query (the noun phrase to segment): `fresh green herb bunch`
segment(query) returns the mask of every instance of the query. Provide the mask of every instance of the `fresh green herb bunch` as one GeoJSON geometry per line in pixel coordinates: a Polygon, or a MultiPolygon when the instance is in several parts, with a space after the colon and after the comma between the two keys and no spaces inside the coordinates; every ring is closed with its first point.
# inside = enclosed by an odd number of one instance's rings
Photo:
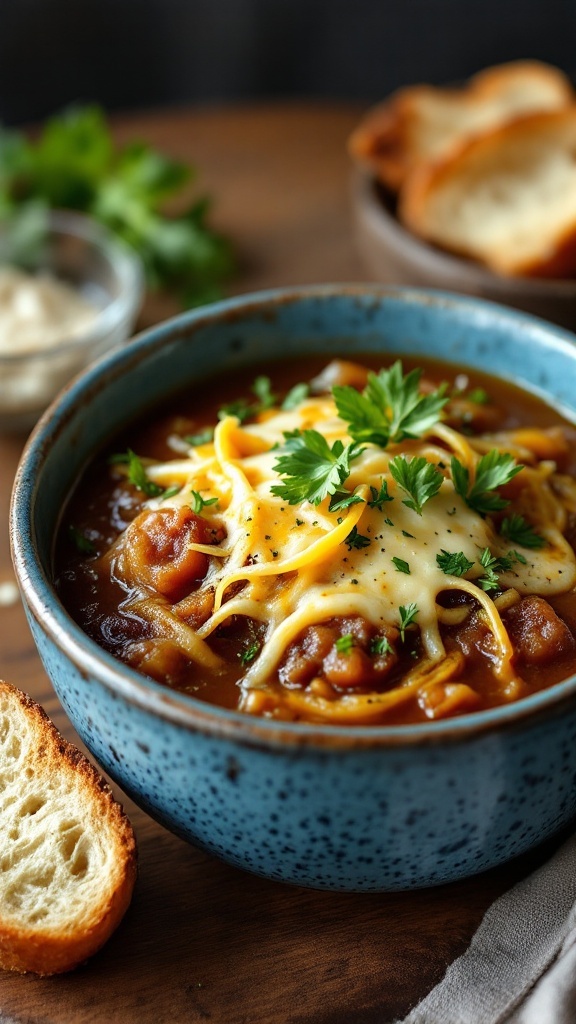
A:
{"type": "Polygon", "coordinates": [[[209,201],[200,197],[176,215],[169,217],[163,212],[167,201],[175,201],[194,176],[194,168],[167,157],[142,141],[116,147],[103,111],[97,105],[67,110],[47,121],[39,136],[34,141],[22,132],[0,128],[0,217],[5,218],[28,207],[69,209],[83,212],[102,222],[136,250],[141,257],[150,289],[168,289],[177,293],[184,305],[193,306],[217,297],[222,282],[233,270],[233,259],[229,243],[208,226],[209,201]]]}

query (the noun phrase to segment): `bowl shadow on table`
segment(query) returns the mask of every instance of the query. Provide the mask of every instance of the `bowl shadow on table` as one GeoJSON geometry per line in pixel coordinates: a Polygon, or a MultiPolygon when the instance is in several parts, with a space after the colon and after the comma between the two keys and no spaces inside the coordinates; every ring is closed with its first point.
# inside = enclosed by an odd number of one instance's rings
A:
{"type": "Polygon", "coordinates": [[[352,202],[355,240],[361,258],[374,280],[391,284],[430,288],[471,295],[524,311],[576,332],[576,279],[553,279],[510,277],[496,274],[467,258],[455,256],[423,241],[404,228],[395,215],[393,199],[385,189],[364,172],[356,171],[352,179],[352,202]]]}
{"type": "Polygon", "coordinates": [[[44,1013],[43,1019],[101,1023],[102,990],[106,990],[106,1009],[116,1007],[123,1024],[164,1024],[192,1020],[226,1020],[227,1024],[241,1024],[253,1020],[293,1024],[385,1024],[402,1016],[441,979],[449,963],[464,951],[490,902],[549,857],[563,837],[558,837],[503,867],[476,878],[434,888],[403,893],[349,894],[317,891],[283,885],[241,871],[215,859],[156,828],[146,818],[140,837],[140,882],[125,920],[104,949],[75,973],[49,979],[19,978],[3,995],[3,1010],[17,1014],[21,984],[27,986],[28,1012],[44,1013]],[[177,876],[181,889],[174,891],[177,876]]]}

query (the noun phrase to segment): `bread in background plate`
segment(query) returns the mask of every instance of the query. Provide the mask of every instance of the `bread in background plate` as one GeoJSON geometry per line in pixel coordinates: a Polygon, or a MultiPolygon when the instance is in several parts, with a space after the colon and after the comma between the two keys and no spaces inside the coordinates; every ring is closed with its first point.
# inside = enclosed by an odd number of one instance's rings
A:
{"type": "Polygon", "coordinates": [[[512,62],[489,68],[475,75],[462,88],[443,88],[426,85],[417,85],[400,89],[387,100],[370,110],[350,137],[348,145],[351,157],[394,193],[400,190],[408,175],[422,163],[438,159],[457,149],[471,137],[535,112],[562,109],[575,101],[575,93],[569,80],[559,69],[538,61],[527,60],[512,62]]]}
{"type": "Polygon", "coordinates": [[[570,277],[576,273],[576,109],[575,105],[563,110],[533,115],[472,139],[457,153],[421,167],[406,181],[399,198],[398,217],[411,231],[425,240],[452,252],[475,259],[499,274],[554,278],[570,277]]]}
{"type": "Polygon", "coordinates": [[[98,950],[115,930],[130,903],[136,876],[136,842],[130,822],[105,781],[83,754],[63,738],[38,704],[9,684],[0,681],[0,917],[0,967],[9,970],[49,975],[71,970],[98,950]]]}

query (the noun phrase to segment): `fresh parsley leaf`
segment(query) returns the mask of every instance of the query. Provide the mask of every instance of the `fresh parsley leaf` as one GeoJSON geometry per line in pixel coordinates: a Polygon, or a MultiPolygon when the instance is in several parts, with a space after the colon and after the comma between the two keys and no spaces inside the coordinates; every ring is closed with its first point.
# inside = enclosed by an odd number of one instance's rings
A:
{"type": "Polygon", "coordinates": [[[245,399],[237,399],[220,407],[217,414],[220,421],[228,416],[233,416],[237,418],[241,424],[247,421],[254,413],[254,405],[249,402],[245,399]]]}
{"type": "Polygon", "coordinates": [[[461,577],[473,567],[474,563],[469,561],[466,557],[463,552],[452,553],[441,548],[441,553],[436,555],[436,560],[439,567],[445,574],[461,577]]]}
{"type": "Polygon", "coordinates": [[[389,653],[393,654],[394,650],[386,636],[378,636],[373,638],[370,644],[370,653],[375,656],[381,656],[389,653]]]}
{"type": "Polygon", "coordinates": [[[224,405],[218,410],[218,418],[222,419],[228,416],[236,416],[241,424],[262,412],[275,407],[277,403],[277,397],[272,390],[270,378],[261,374],[253,382],[251,389],[257,399],[256,403],[245,398],[240,398],[224,405]]]}
{"type": "Polygon", "coordinates": [[[285,411],[289,411],[295,408],[303,402],[310,395],[310,385],[306,383],[298,383],[288,392],[283,401],[281,408],[285,411]]]}
{"type": "Polygon", "coordinates": [[[497,557],[492,555],[487,546],[481,553],[479,560],[485,571],[485,575],[475,581],[486,592],[493,590],[499,589],[499,573],[509,570],[512,566],[513,562],[510,557],[497,557]]]}
{"type": "Polygon", "coordinates": [[[406,606],[399,606],[400,622],[400,633],[401,641],[404,642],[405,638],[405,632],[409,625],[415,622],[419,611],[418,607],[415,603],[411,603],[406,606]]]}
{"type": "Polygon", "coordinates": [[[527,559],[522,554],[517,551],[513,549],[508,553],[509,557],[518,562],[524,565],[528,564],[527,563],[527,559]]]}
{"type": "Polygon", "coordinates": [[[129,448],[126,453],[119,453],[111,456],[109,460],[110,464],[126,464],[128,467],[127,477],[130,483],[148,497],[157,497],[163,494],[163,488],[158,485],[149,479],[144,466],[140,458],[129,448]]]}
{"type": "Polygon", "coordinates": [[[478,387],[470,390],[466,396],[468,400],[475,404],[482,405],[490,404],[490,397],[487,391],[484,388],[478,387]]]}
{"type": "Polygon", "coordinates": [[[350,461],[358,456],[362,450],[356,443],[344,446],[340,440],[336,440],[331,447],[323,436],[317,431],[311,430],[284,432],[285,442],[274,468],[279,475],[287,477],[283,483],[272,485],[271,492],[291,504],[296,504],[306,501],[316,505],[329,495],[335,495],[350,474],[350,461]]]}
{"type": "Polygon", "coordinates": [[[196,433],[184,437],[184,441],[192,447],[197,447],[212,442],[214,435],[214,429],[211,427],[207,427],[196,433]]]}
{"type": "Polygon", "coordinates": [[[357,549],[362,549],[370,545],[371,541],[369,537],[358,533],[356,525],[354,526],[351,531],[345,539],[345,543],[348,547],[348,550],[357,549]]]}
{"type": "Polygon", "coordinates": [[[96,106],[84,106],[66,110],[47,121],[39,135],[32,141],[16,130],[0,129],[0,209],[2,215],[25,211],[30,204],[42,205],[46,208],[67,208],[87,213],[103,223],[138,252],[142,260],[150,288],[167,288],[177,292],[183,302],[191,306],[216,296],[220,285],[233,269],[231,245],[208,226],[209,202],[203,197],[195,200],[177,216],[165,216],[165,201],[177,199],[193,177],[194,169],[167,156],[141,141],[118,147],[113,138],[103,110],[96,106]]]}
{"type": "Polygon", "coordinates": [[[72,525],[69,525],[68,530],[68,534],[70,539],[80,553],[88,555],[96,555],[96,548],[92,541],[82,532],[72,525]]]}
{"type": "Polygon", "coordinates": [[[397,570],[408,575],[411,573],[410,567],[408,562],[398,557],[395,556],[390,559],[394,564],[397,570]]]}
{"type": "Polygon", "coordinates": [[[535,531],[523,516],[514,512],[509,517],[505,517],[500,524],[500,534],[505,538],[526,548],[533,549],[538,549],[543,547],[546,543],[545,539],[535,531]]]}
{"type": "Polygon", "coordinates": [[[416,457],[409,460],[402,456],[398,456],[389,463],[390,472],[396,482],[411,498],[403,499],[403,503],[421,516],[424,504],[438,492],[444,480],[442,472],[432,463],[423,457],[416,457]]]}
{"type": "Polygon", "coordinates": [[[258,411],[263,411],[273,408],[277,402],[277,397],[272,391],[270,378],[261,374],[254,381],[252,387],[252,391],[258,400],[258,411]]]}
{"type": "Polygon", "coordinates": [[[497,494],[497,488],[507,483],[523,469],[523,465],[517,463],[511,455],[493,449],[481,457],[477,464],[474,483],[470,488],[470,475],[468,469],[453,455],[451,462],[451,471],[455,490],[473,510],[484,516],[489,513],[505,508],[510,503],[497,494]]]}
{"type": "Polygon", "coordinates": [[[339,416],[348,423],[350,436],[358,441],[371,442],[385,448],[388,444],[420,436],[438,421],[442,409],[448,400],[445,394],[445,384],[429,395],[420,394],[419,387],[422,371],[417,368],[404,375],[401,361],[397,360],[390,368],[368,374],[368,383],[362,393],[349,386],[335,386],[332,390],[339,416]]]}
{"type": "Polygon", "coordinates": [[[174,485],[162,491],[160,496],[162,500],[168,499],[181,492],[181,485],[174,485]]]}
{"type": "Polygon", "coordinates": [[[256,658],[260,650],[260,644],[257,642],[253,642],[244,650],[238,656],[243,665],[248,665],[256,658]]]}
{"type": "Polygon", "coordinates": [[[354,638],[352,634],[348,633],[337,638],[335,642],[335,648],[338,653],[349,654],[354,646],[354,638]]]}
{"type": "Polygon", "coordinates": [[[329,512],[341,511],[349,507],[354,504],[360,503],[364,501],[362,497],[356,494],[352,494],[345,490],[338,490],[333,494],[329,506],[329,512]]]}
{"type": "Polygon", "coordinates": [[[376,508],[380,511],[383,511],[383,505],[388,502],[393,501],[393,497],[388,494],[388,485],[386,480],[382,477],[380,489],[378,491],[372,484],[370,488],[372,499],[368,502],[368,506],[372,508],[376,508]]]}
{"type": "Polygon", "coordinates": [[[201,513],[205,507],[217,504],[219,498],[215,497],[208,499],[204,499],[199,492],[192,489],[191,491],[192,499],[192,510],[197,514],[201,513]]]}

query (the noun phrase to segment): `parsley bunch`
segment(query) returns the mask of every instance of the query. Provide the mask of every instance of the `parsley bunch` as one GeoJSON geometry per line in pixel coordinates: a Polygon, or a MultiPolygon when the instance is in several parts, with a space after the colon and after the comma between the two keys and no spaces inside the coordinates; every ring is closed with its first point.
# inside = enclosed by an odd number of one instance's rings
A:
{"type": "Polygon", "coordinates": [[[70,109],[48,121],[35,142],[16,130],[0,129],[0,218],[35,209],[39,217],[48,208],[70,209],[83,212],[102,222],[136,250],[143,262],[149,287],[174,290],[186,306],[196,305],[218,296],[220,283],[233,271],[233,261],[229,243],[210,228],[207,221],[209,202],[205,197],[195,200],[176,216],[169,217],[163,212],[166,202],[176,199],[195,174],[192,168],[168,157],[144,143],[136,142],[116,148],[103,111],[98,106],[70,109]]]}

